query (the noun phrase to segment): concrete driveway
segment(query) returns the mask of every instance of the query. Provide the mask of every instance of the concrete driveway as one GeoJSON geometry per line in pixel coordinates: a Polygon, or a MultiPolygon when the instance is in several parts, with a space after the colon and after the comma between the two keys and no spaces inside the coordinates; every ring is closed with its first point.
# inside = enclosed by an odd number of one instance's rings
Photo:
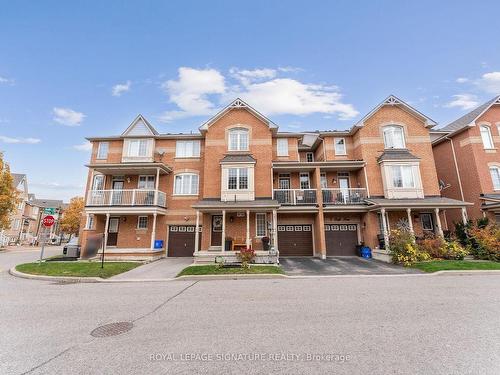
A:
{"type": "Polygon", "coordinates": [[[171,278],[175,277],[176,275],[186,267],[193,263],[192,257],[180,257],[176,258],[165,258],[143,265],[124,273],[112,277],[111,279],[123,280],[124,279],[138,279],[149,280],[171,278]]]}
{"type": "Polygon", "coordinates": [[[368,275],[379,274],[398,274],[421,273],[421,271],[407,268],[371,259],[366,259],[358,257],[329,257],[324,260],[318,258],[308,257],[285,257],[280,259],[280,263],[286,274],[291,276],[346,275],[357,275],[364,274],[368,275]]]}

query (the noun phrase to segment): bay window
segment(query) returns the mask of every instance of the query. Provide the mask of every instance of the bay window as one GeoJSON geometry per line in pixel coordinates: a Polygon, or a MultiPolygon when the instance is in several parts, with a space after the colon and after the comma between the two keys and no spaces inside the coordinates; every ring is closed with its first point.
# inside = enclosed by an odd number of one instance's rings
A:
{"type": "Polygon", "coordinates": [[[227,185],[228,190],[244,190],[248,189],[248,168],[229,168],[228,171],[228,187],[227,185]]]}
{"type": "Polygon", "coordinates": [[[403,126],[392,125],[384,127],[383,133],[384,143],[386,149],[394,149],[405,148],[405,144],[403,126]]]}
{"type": "Polygon", "coordinates": [[[408,165],[395,165],[391,166],[393,187],[398,188],[415,188],[415,182],[413,174],[413,170],[412,166],[408,165]]]}
{"type": "Polygon", "coordinates": [[[174,195],[198,195],[198,186],[199,178],[197,174],[189,173],[183,173],[175,175],[174,186],[174,195]]]}
{"type": "Polygon", "coordinates": [[[231,151],[248,151],[249,141],[248,130],[239,128],[229,130],[229,145],[228,149],[231,151]]]}
{"type": "Polygon", "coordinates": [[[485,149],[493,149],[494,147],[493,141],[491,133],[490,127],[485,125],[481,125],[483,126],[480,126],[480,132],[484,148],[485,149]]]}

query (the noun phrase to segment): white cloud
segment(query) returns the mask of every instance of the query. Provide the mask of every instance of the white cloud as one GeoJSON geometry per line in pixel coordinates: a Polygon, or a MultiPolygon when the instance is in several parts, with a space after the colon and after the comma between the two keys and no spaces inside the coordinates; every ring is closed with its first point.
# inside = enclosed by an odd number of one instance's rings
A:
{"type": "Polygon", "coordinates": [[[5,77],[4,76],[0,76],[0,84],[14,85],[15,81],[14,79],[5,77]]]}
{"type": "Polygon", "coordinates": [[[469,79],[465,77],[460,77],[456,79],[456,82],[459,83],[465,83],[469,82],[469,79]]]}
{"type": "Polygon", "coordinates": [[[478,106],[480,104],[479,103],[476,96],[475,95],[467,94],[458,94],[452,96],[453,100],[452,100],[444,105],[444,106],[448,108],[452,108],[457,107],[463,110],[469,110],[474,108],[478,106]]]}
{"type": "Polygon", "coordinates": [[[67,108],[54,107],[53,109],[54,121],[66,126],[79,126],[83,120],[87,116],[82,113],[75,111],[71,109],[67,108]]]}
{"type": "Polygon", "coordinates": [[[273,68],[247,69],[231,68],[227,77],[214,69],[204,69],[200,70],[184,67],[180,67],[178,80],[170,80],[163,83],[162,87],[168,94],[171,102],[177,105],[179,109],[166,112],[159,119],[166,122],[177,118],[201,115],[210,115],[222,105],[237,97],[240,97],[259,110],[268,115],[276,114],[307,115],[318,113],[336,115],[342,120],[351,119],[359,114],[351,104],[342,102],[343,96],[336,85],[303,83],[299,80],[280,76],[290,72],[297,72],[298,68],[273,68]]]}
{"type": "Polygon", "coordinates": [[[494,71],[496,72],[492,72],[483,74],[481,78],[477,81],[477,85],[483,90],[489,93],[491,93],[499,95],[500,93],[500,71],[494,71]]]}
{"type": "Polygon", "coordinates": [[[36,144],[41,142],[41,140],[36,138],[30,138],[32,137],[25,138],[19,137],[15,138],[11,137],[3,136],[0,135],[0,141],[5,143],[12,144],[36,144]]]}
{"type": "Polygon", "coordinates": [[[210,100],[209,95],[216,94],[222,94],[226,91],[225,80],[224,76],[218,71],[214,69],[197,69],[186,67],[182,67],[178,69],[179,76],[177,80],[168,80],[161,85],[162,89],[169,95],[169,100],[180,108],[180,110],[166,112],[159,118],[166,122],[179,118],[200,115],[208,115],[214,112],[216,108],[213,102],[210,100]]]}
{"type": "Polygon", "coordinates": [[[130,91],[131,85],[131,81],[126,81],[128,82],[116,84],[112,88],[112,95],[115,96],[119,97],[120,96],[124,93],[130,91]]]}
{"type": "Polygon", "coordinates": [[[86,141],[81,144],[75,145],[72,146],[73,149],[80,151],[88,151],[92,150],[92,146],[91,142],[87,141],[86,141]]]}

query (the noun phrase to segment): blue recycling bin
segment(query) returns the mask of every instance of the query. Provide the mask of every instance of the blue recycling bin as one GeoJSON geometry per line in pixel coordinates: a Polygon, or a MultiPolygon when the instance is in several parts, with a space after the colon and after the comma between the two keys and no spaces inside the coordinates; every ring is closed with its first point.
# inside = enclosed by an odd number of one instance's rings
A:
{"type": "Polygon", "coordinates": [[[365,246],[361,248],[361,257],[365,258],[366,259],[371,259],[372,257],[372,255],[371,248],[365,246]]]}
{"type": "Polygon", "coordinates": [[[164,244],[164,241],[162,240],[155,240],[154,245],[154,249],[162,249],[164,244]]]}

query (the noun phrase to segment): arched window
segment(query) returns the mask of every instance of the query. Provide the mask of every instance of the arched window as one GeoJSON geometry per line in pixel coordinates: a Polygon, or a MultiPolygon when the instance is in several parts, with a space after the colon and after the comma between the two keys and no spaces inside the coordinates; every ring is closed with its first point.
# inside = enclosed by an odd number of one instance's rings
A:
{"type": "Polygon", "coordinates": [[[494,147],[490,127],[485,125],[481,125],[480,128],[480,132],[484,148],[487,149],[493,149],[494,147]]]}
{"type": "Polygon", "coordinates": [[[490,172],[492,180],[494,190],[500,190],[500,167],[496,166],[492,166],[491,168],[490,166],[490,172]]]}
{"type": "Polygon", "coordinates": [[[197,174],[191,173],[182,173],[175,175],[174,186],[174,195],[198,195],[198,188],[199,178],[197,174]]]}
{"type": "Polygon", "coordinates": [[[230,130],[229,131],[229,140],[228,149],[231,151],[248,151],[249,139],[248,130],[243,128],[235,128],[230,130]]]}
{"type": "Polygon", "coordinates": [[[385,147],[390,149],[397,148],[405,148],[405,144],[403,126],[392,125],[384,127],[383,132],[385,147]]]}

